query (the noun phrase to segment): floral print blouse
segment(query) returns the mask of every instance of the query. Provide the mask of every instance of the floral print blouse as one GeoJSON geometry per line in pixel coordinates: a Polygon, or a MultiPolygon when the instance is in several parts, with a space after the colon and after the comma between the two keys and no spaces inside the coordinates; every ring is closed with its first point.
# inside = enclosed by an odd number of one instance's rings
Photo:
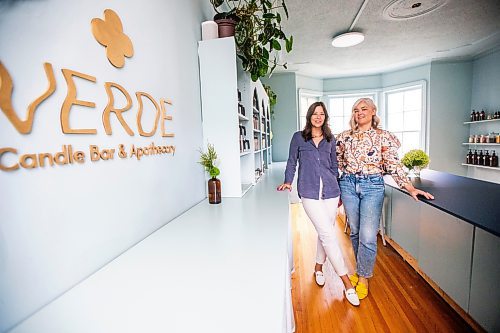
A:
{"type": "Polygon", "coordinates": [[[337,136],[337,150],[338,166],[340,171],[348,173],[376,174],[385,172],[390,174],[398,185],[401,188],[410,183],[399,159],[397,153],[400,143],[397,137],[389,131],[372,128],[366,131],[354,131],[352,134],[350,129],[341,133],[337,136]]]}

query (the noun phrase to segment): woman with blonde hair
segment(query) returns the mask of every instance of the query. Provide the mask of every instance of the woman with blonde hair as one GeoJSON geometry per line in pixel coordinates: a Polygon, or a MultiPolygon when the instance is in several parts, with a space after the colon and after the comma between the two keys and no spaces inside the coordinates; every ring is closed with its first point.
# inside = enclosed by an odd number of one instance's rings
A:
{"type": "Polygon", "coordinates": [[[400,143],[396,136],[390,132],[379,128],[380,119],[376,114],[376,106],[371,98],[361,98],[354,103],[350,123],[351,129],[340,133],[337,138],[337,153],[339,169],[342,173],[339,182],[341,193],[341,199],[344,205],[351,231],[350,236],[356,261],[356,272],[350,278],[360,300],[368,296],[368,279],[372,277],[377,249],[377,236],[382,210],[385,188],[382,173],[385,172],[391,175],[399,187],[406,189],[413,198],[418,201],[417,195],[421,195],[428,199],[434,199],[431,194],[418,189],[412,185],[403,169],[397,153],[400,143]]]}
{"type": "Polygon", "coordinates": [[[359,299],[347,274],[348,272],[336,235],[334,226],[340,191],[337,180],[338,172],[335,138],[328,125],[328,113],[323,102],[315,102],[309,108],[306,115],[306,124],[303,130],[295,133],[291,140],[288,159],[286,167],[284,183],[278,186],[277,191],[291,190],[298,161],[299,167],[297,185],[298,194],[301,198],[304,209],[317,231],[318,237],[315,273],[315,281],[320,286],[325,285],[325,278],[322,269],[323,265],[328,257],[334,269],[341,279],[344,285],[344,293],[347,300],[354,306],[359,306],[359,299]]]}

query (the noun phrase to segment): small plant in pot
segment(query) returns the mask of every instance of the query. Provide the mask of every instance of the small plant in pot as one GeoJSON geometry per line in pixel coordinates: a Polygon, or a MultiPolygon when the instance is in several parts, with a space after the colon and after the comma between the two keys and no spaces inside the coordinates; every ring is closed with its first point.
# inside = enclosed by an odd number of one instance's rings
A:
{"type": "Polygon", "coordinates": [[[235,29],[235,39],[237,47],[237,56],[242,62],[243,69],[250,73],[252,80],[255,81],[260,77],[271,75],[277,66],[287,67],[286,63],[279,63],[278,56],[282,49],[282,43],[287,53],[292,50],[293,42],[293,36],[287,37],[283,31],[281,25],[282,17],[279,10],[282,10],[288,19],[288,10],[284,0],[210,0],[216,12],[227,17],[234,15],[237,17],[237,23],[235,29]]]}
{"type": "Polygon", "coordinates": [[[404,166],[410,170],[410,176],[420,177],[420,172],[423,168],[427,167],[430,161],[429,156],[422,150],[418,149],[414,149],[407,152],[403,157],[401,161],[404,166]]]}
{"type": "Polygon", "coordinates": [[[205,153],[201,148],[199,149],[200,155],[200,159],[198,163],[202,165],[205,169],[205,170],[211,177],[208,181],[208,198],[210,204],[217,204],[221,203],[221,181],[216,177],[220,174],[220,170],[215,166],[217,159],[217,154],[213,144],[207,143],[207,150],[205,153]]]}

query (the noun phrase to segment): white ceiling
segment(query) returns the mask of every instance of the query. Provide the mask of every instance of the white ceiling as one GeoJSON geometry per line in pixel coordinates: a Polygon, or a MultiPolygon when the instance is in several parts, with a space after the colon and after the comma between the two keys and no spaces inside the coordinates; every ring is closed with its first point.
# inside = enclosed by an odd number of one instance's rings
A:
{"type": "MultiPolygon", "coordinates": [[[[284,31],[295,38],[292,53],[283,55],[283,60],[289,62],[288,70],[278,71],[293,71],[304,75],[321,78],[376,74],[427,63],[433,60],[467,60],[500,45],[500,0],[444,0],[444,5],[424,15],[404,20],[393,20],[384,18],[383,11],[393,0],[286,0],[290,18],[282,22],[284,31]],[[331,46],[332,37],[348,30],[365,1],[365,5],[352,30],[365,33],[365,42],[350,48],[335,48],[331,46]]],[[[421,9],[443,1],[437,0],[399,0],[398,2],[410,9],[413,4],[420,2],[421,9]]]]}

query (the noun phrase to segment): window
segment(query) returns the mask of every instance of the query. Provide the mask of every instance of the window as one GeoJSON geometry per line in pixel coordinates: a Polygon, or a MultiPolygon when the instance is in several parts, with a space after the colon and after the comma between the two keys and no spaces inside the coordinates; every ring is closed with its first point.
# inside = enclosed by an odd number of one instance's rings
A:
{"type": "Polygon", "coordinates": [[[315,102],[321,101],[320,100],[320,95],[315,95],[307,93],[300,93],[300,106],[299,125],[299,129],[301,130],[305,127],[306,121],[306,116],[309,106],[315,102]]]}
{"type": "Polygon", "coordinates": [[[425,144],[423,126],[424,112],[423,85],[419,85],[400,89],[385,91],[386,119],[386,128],[397,136],[401,143],[401,147],[398,152],[401,158],[407,151],[413,149],[420,149],[425,150],[425,144]]]}
{"type": "Polygon", "coordinates": [[[336,135],[346,130],[350,129],[349,123],[351,118],[352,108],[356,100],[360,98],[370,98],[376,102],[376,93],[375,92],[371,93],[359,94],[337,95],[329,95],[329,105],[328,107],[330,119],[329,123],[333,133],[336,135]]]}

